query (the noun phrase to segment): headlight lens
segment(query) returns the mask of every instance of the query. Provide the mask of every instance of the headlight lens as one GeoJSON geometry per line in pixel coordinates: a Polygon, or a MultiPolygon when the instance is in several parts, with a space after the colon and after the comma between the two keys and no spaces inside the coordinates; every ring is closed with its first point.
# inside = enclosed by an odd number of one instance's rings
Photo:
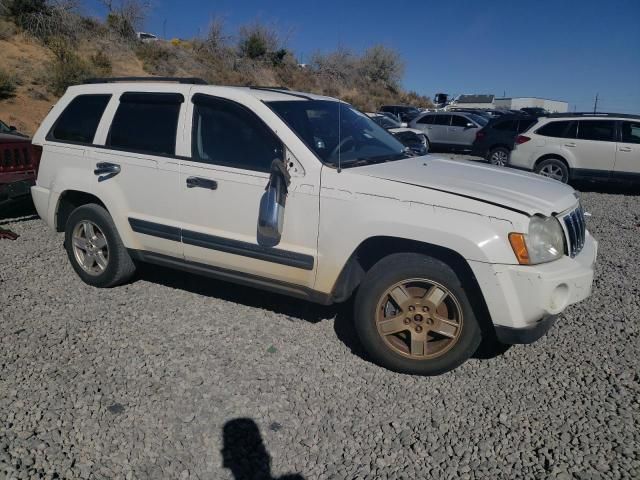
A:
{"type": "Polygon", "coordinates": [[[558,220],[554,217],[535,216],[531,218],[527,235],[515,233],[510,234],[509,239],[520,264],[536,264],[548,262],[559,258],[564,255],[564,233],[558,220]]]}

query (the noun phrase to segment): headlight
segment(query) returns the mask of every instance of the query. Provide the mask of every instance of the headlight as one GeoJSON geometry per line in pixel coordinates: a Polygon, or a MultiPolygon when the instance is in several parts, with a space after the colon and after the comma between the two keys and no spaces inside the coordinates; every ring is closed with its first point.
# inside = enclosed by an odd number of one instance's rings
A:
{"type": "Polygon", "coordinates": [[[555,217],[551,217],[533,216],[530,221],[527,235],[520,233],[510,233],[509,238],[510,242],[516,256],[520,264],[536,264],[548,262],[557,259],[564,255],[564,234],[561,225],[555,217]]]}

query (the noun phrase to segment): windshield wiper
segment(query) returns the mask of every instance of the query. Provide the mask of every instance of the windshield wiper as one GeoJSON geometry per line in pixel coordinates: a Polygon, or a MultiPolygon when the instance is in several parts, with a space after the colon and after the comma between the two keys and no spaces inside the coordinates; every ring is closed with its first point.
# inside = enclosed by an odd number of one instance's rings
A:
{"type": "MultiPolygon", "coordinates": [[[[397,154],[374,157],[355,159],[340,162],[342,167],[350,167],[371,164],[384,163],[390,161],[400,160],[410,158],[410,156],[404,153],[397,154]]],[[[334,165],[337,166],[337,162],[333,162],[334,165]]]]}

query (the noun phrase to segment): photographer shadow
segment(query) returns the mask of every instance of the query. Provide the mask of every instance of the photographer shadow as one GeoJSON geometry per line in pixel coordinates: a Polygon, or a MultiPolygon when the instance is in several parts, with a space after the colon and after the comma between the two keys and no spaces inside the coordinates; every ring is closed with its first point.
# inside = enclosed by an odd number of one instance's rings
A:
{"type": "Polygon", "coordinates": [[[264,444],[257,424],[251,418],[236,418],[226,423],[223,428],[223,447],[222,451],[223,467],[231,471],[235,480],[305,480],[301,474],[289,474],[274,478],[271,473],[271,458],[264,444]]]}

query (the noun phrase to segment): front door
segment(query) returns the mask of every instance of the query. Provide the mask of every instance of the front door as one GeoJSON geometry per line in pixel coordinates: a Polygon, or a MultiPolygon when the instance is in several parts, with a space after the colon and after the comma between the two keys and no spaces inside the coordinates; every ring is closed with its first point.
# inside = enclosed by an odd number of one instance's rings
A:
{"type": "Polygon", "coordinates": [[[614,171],[615,177],[640,181],[640,121],[624,121],[620,122],[621,130],[620,142],[617,143],[616,157],[614,171]]]}
{"type": "Polygon", "coordinates": [[[181,161],[182,238],[186,260],[249,276],[274,279],[283,283],[312,288],[315,278],[319,207],[319,178],[302,175],[292,175],[284,216],[284,229],[279,244],[275,246],[260,244],[257,234],[259,207],[267,185],[272,161],[277,158],[285,160],[287,165],[297,164],[297,161],[268,126],[253,112],[238,102],[197,93],[192,99],[190,116],[193,120],[191,136],[191,159],[181,161]]]}
{"type": "Polygon", "coordinates": [[[449,128],[449,133],[450,143],[458,146],[470,148],[475,139],[475,135],[479,127],[472,122],[472,121],[461,115],[452,115],[451,125],[449,128]],[[474,126],[469,126],[470,124],[474,126]]]}

